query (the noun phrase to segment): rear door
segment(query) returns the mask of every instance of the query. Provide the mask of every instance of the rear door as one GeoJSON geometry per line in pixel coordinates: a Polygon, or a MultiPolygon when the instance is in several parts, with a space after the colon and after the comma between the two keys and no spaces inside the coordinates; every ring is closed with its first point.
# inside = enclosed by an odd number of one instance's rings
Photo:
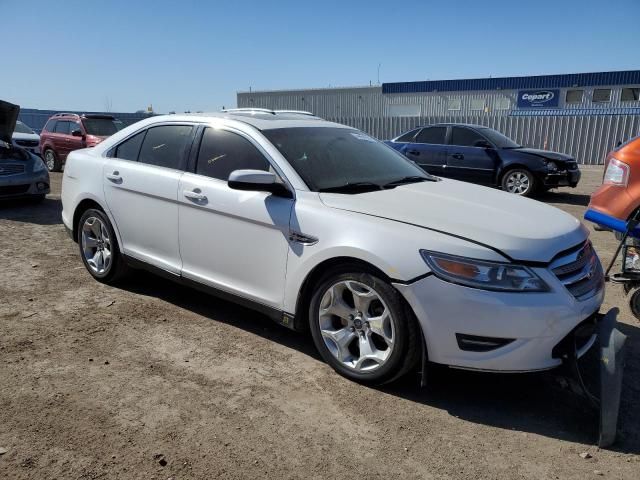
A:
{"type": "Polygon", "coordinates": [[[447,126],[432,126],[423,128],[416,136],[413,143],[408,145],[405,151],[405,155],[423,169],[428,172],[433,174],[446,176],[446,153],[447,147],[446,142],[447,126]]]}
{"type": "Polygon", "coordinates": [[[490,185],[494,183],[495,175],[499,160],[498,154],[488,140],[474,129],[464,126],[451,126],[450,144],[447,148],[446,163],[446,169],[449,177],[468,182],[490,185]]]}
{"type": "Polygon", "coordinates": [[[125,254],[174,274],[180,274],[181,264],[178,240],[178,191],[180,179],[184,173],[187,155],[193,140],[194,125],[180,123],[156,125],[128,138],[110,152],[111,157],[105,164],[103,172],[105,197],[121,237],[121,248],[125,254]]]}
{"type": "Polygon", "coordinates": [[[180,182],[179,196],[179,239],[183,265],[182,276],[213,287],[278,309],[282,308],[287,258],[289,247],[289,223],[294,200],[265,192],[233,190],[226,183],[231,172],[240,169],[253,169],[277,172],[273,168],[265,152],[252,139],[242,132],[229,128],[208,128],[204,130],[199,148],[194,173],[185,173],[180,182]]]}

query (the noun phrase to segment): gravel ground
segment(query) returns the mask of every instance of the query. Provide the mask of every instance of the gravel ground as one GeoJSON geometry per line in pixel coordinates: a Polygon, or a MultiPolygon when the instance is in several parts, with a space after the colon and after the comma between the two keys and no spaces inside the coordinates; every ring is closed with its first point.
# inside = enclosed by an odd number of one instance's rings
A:
{"type": "MultiPolygon", "coordinates": [[[[0,478],[19,479],[117,479],[256,478],[440,478],[453,479],[640,478],[640,323],[629,315],[620,286],[608,286],[605,308],[622,306],[621,328],[629,337],[629,342],[619,443],[611,450],[596,449],[597,417],[581,396],[562,386],[555,374],[495,375],[436,369],[426,390],[418,388],[415,374],[397,384],[379,389],[367,388],[341,378],[318,358],[310,338],[281,328],[258,314],[146,274],[137,274],[117,289],[94,282],[80,261],[77,246],[67,237],[60,219],[60,174],[52,174],[53,191],[42,205],[7,203],[0,204],[0,478]]],[[[541,199],[580,217],[602,174],[601,168],[585,169],[581,187],[548,194],[541,199]]],[[[592,238],[603,260],[610,258],[616,245],[610,232],[592,232],[592,238]]]]}

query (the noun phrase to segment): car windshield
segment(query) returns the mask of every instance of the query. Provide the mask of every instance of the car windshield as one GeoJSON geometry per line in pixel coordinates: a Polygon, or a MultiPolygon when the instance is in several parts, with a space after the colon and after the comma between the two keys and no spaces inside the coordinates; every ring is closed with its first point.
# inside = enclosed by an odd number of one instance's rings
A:
{"type": "Polygon", "coordinates": [[[23,123],[17,120],[14,131],[15,133],[34,134],[33,130],[23,123]]]}
{"type": "Polygon", "coordinates": [[[118,128],[115,121],[113,119],[103,118],[84,118],[83,123],[86,131],[88,135],[105,136],[109,136],[117,132],[118,128]]]}
{"type": "Polygon", "coordinates": [[[518,144],[498,131],[488,128],[482,128],[478,130],[483,135],[492,143],[498,148],[518,148],[522,146],[518,144]]]}
{"type": "Polygon", "coordinates": [[[297,127],[265,130],[262,132],[267,138],[283,155],[310,188],[315,191],[340,191],[344,188],[344,193],[357,193],[369,190],[378,190],[382,188],[390,188],[403,184],[436,179],[422,170],[396,151],[356,129],[323,127],[297,127]],[[344,187],[352,187],[349,192],[344,187]]]}

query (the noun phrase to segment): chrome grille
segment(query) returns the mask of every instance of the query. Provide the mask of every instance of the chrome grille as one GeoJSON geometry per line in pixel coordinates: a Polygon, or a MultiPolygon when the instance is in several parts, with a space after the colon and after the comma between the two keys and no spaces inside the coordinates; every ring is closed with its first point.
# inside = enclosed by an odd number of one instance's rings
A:
{"type": "Polygon", "coordinates": [[[30,140],[18,139],[13,141],[17,144],[24,147],[36,147],[40,144],[38,140],[30,140]]]}
{"type": "Polygon", "coordinates": [[[604,277],[602,267],[598,258],[589,240],[579,249],[561,257],[553,262],[551,266],[551,270],[572,295],[579,300],[585,300],[596,294],[604,286],[604,277]]]}
{"type": "Polygon", "coordinates": [[[23,173],[25,170],[25,166],[20,164],[11,164],[3,165],[5,164],[0,164],[0,176],[3,176],[23,173]]]}

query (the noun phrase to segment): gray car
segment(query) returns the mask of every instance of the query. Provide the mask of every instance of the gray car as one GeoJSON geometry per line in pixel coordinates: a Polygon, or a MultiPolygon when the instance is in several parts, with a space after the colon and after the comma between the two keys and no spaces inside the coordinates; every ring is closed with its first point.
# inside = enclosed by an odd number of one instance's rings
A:
{"type": "Polygon", "coordinates": [[[20,110],[19,106],[0,100],[0,199],[13,198],[31,198],[42,201],[50,190],[50,181],[48,172],[44,163],[40,157],[12,143],[12,136],[14,132],[18,115],[20,110]]]}

